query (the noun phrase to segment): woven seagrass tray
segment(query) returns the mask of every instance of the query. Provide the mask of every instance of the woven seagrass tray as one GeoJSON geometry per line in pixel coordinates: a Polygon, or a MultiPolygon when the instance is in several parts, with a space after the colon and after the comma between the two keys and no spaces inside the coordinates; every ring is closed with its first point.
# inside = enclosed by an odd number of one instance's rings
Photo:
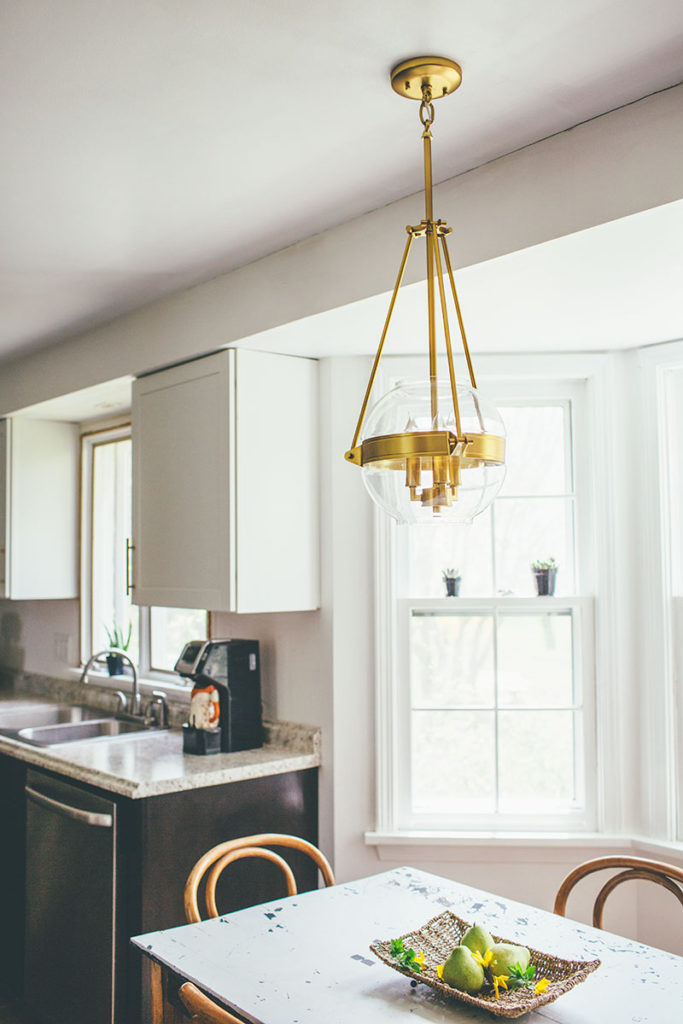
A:
{"type": "MultiPolygon", "coordinates": [[[[418,930],[402,935],[404,948],[412,948],[423,953],[426,965],[420,974],[416,974],[398,963],[391,955],[391,940],[378,940],[369,947],[383,962],[412,980],[422,982],[435,989],[447,998],[456,1000],[482,1008],[499,1017],[514,1018],[552,1002],[578,984],[599,967],[602,961],[570,961],[528,947],[530,951],[530,961],[536,968],[536,978],[546,977],[551,983],[543,993],[537,994],[528,989],[501,992],[497,1001],[493,990],[485,987],[478,995],[471,995],[453,988],[439,979],[436,967],[445,963],[454,947],[459,944],[470,923],[460,918],[449,910],[433,918],[418,930]]],[[[519,942],[492,934],[495,942],[519,942]]]]}

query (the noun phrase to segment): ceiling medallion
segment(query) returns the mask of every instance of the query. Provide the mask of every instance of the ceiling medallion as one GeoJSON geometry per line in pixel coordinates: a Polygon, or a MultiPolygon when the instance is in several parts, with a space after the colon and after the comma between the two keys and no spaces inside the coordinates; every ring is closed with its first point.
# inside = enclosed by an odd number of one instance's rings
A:
{"type": "Polygon", "coordinates": [[[374,502],[400,523],[435,522],[468,522],[490,505],[502,485],[505,473],[505,428],[497,410],[478,393],[446,239],[452,229],[433,215],[431,142],[435,100],[454,92],[462,81],[461,69],[454,61],[439,57],[419,57],[399,63],[391,73],[392,88],[400,95],[419,101],[424,155],[425,217],[418,225],[406,227],[408,236],[354,436],[345,458],[362,469],[364,482],[374,502]],[[413,239],[426,239],[429,377],[426,381],[398,384],[366,412],[413,239]],[[447,287],[452,297],[470,382],[456,381],[447,306],[447,287]],[[449,380],[437,379],[436,298],[438,291],[449,380]]]}

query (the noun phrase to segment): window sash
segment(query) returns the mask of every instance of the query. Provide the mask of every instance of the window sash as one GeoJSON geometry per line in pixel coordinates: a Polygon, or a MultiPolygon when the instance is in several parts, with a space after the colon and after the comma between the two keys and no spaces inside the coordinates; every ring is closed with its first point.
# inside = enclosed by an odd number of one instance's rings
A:
{"type": "MultiPolygon", "coordinates": [[[[441,815],[422,818],[419,825],[405,811],[405,752],[410,749],[406,709],[406,609],[421,602],[397,597],[396,525],[375,509],[376,734],[377,832],[398,835],[401,831],[482,832],[510,830],[524,832],[582,832],[599,827],[599,784],[596,733],[595,653],[593,600],[584,596],[594,588],[595,526],[587,498],[593,491],[595,467],[591,459],[591,421],[588,404],[594,374],[600,370],[600,358],[586,357],[585,369],[573,358],[570,366],[549,357],[515,357],[514,363],[506,357],[483,357],[482,391],[492,396],[498,404],[548,404],[572,402],[571,431],[573,492],[567,497],[581,496],[574,514],[575,596],[546,598],[487,597],[458,600],[460,606],[490,608],[503,601],[505,607],[543,608],[542,602],[551,601],[553,609],[573,608],[575,657],[583,694],[583,720],[580,765],[585,781],[585,808],[559,815],[441,815]],[[573,376],[563,374],[571,368],[573,376]]],[[[398,380],[424,375],[424,367],[413,358],[390,360],[377,393],[398,380]]]]}
{"type": "MultiPolygon", "coordinates": [[[[395,758],[395,812],[392,830],[435,830],[458,831],[494,830],[537,831],[590,831],[596,827],[595,795],[588,781],[595,777],[594,671],[592,658],[593,602],[591,598],[504,598],[457,599],[457,611],[451,599],[397,599],[396,606],[398,644],[396,653],[397,699],[395,758]],[[514,814],[498,811],[491,813],[438,813],[416,812],[412,810],[412,787],[421,783],[411,778],[411,734],[413,714],[410,671],[410,619],[414,611],[459,615],[490,613],[496,620],[499,616],[519,613],[560,615],[569,613],[572,617],[573,702],[550,706],[548,710],[571,711],[574,716],[574,789],[584,797],[581,806],[562,812],[540,811],[514,814]]],[[[514,708],[499,703],[496,692],[493,704],[477,706],[474,710],[494,715],[496,719],[500,713],[543,710],[542,705],[514,708]]],[[[467,707],[454,705],[450,711],[465,711],[467,707]]],[[[496,748],[496,763],[500,754],[496,748]]]]}

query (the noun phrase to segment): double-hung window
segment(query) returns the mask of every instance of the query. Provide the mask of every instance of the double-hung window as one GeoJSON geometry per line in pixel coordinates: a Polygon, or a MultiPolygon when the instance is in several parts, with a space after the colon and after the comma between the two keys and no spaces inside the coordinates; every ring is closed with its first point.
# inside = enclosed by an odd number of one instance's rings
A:
{"type": "Polygon", "coordinates": [[[379,831],[571,830],[595,828],[594,786],[595,770],[592,600],[580,590],[590,576],[582,571],[582,555],[590,546],[585,520],[586,481],[577,476],[575,454],[584,430],[586,387],[581,382],[538,381],[489,384],[485,389],[500,409],[508,430],[507,476],[500,494],[492,507],[467,526],[401,526],[378,520],[380,645],[379,831]],[[558,566],[554,596],[540,596],[531,563],[553,559],[558,566]],[[444,570],[460,576],[458,596],[446,596],[444,570]]]}
{"type": "Polygon", "coordinates": [[[84,434],[82,441],[81,655],[84,662],[93,653],[108,647],[115,628],[125,641],[129,641],[128,652],[138,665],[143,676],[170,673],[185,643],[191,639],[204,639],[207,635],[207,612],[192,609],[139,607],[132,604],[128,582],[128,544],[131,536],[132,450],[130,425],[84,434]]]}

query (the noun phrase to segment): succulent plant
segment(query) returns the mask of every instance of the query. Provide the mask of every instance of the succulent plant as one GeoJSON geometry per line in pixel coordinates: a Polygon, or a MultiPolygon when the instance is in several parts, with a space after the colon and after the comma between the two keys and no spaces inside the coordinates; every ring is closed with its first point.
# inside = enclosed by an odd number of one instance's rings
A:
{"type": "Polygon", "coordinates": [[[131,640],[132,632],[132,623],[129,623],[127,633],[124,634],[124,630],[114,622],[112,628],[105,627],[109,646],[121,650],[127,651],[129,645],[131,640]]]}
{"type": "Polygon", "coordinates": [[[558,565],[555,559],[551,557],[545,560],[537,560],[531,563],[531,568],[533,571],[537,571],[557,569],[558,565]]]}

